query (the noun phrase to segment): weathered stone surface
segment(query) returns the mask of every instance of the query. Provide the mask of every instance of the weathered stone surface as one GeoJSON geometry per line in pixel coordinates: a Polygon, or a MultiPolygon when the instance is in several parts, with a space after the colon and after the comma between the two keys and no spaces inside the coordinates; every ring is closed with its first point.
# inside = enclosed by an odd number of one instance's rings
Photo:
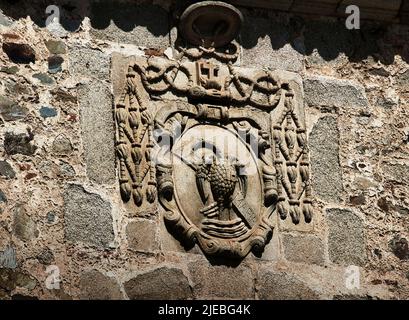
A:
{"type": "Polygon", "coordinates": [[[62,161],[59,164],[59,172],[56,174],[63,177],[74,177],[76,173],[75,174],[75,170],[69,163],[62,161]]]}
{"type": "Polygon", "coordinates": [[[46,74],[47,73],[37,73],[33,75],[33,78],[40,80],[41,83],[44,84],[50,85],[54,83],[54,79],[46,74]]]}
{"type": "Polygon", "coordinates": [[[356,206],[365,205],[366,201],[365,196],[362,194],[358,194],[360,195],[356,195],[350,196],[349,200],[352,205],[356,206]]]}
{"type": "Polygon", "coordinates": [[[57,115],[57,110],[55,108],[46,106],[44,106],[40,108],[39,113],[40,111],[40,116],[45,119],[48,118],[52,117],[56,117],[57,115]]]}
{"type": "Polygon", "coordinates": [[[382,169],[384,174],[391,180],[406,184],[409,180],[409,166],[404,164],[392,164],[383,162],[381,166],[382,169]]]}
{"type": "Polygon", "coordinates": [[[51,211],[47,213],[47,221],[49,224],[53,224],[56,220],[56,216],[55,212],[51,211]]]}
{"type": "Polygon", "coordinates": [[[0,268],[4,268],[15,269],[17,266],[17,262],[15,249],[12,247],[11,246],[7,246],[4,251],[0,251],[0,268]]]}
{"type": "Polygon", "coordinates": [[[148,220],[139,220],[128,223],[126,230],[129,248],[134,250],[151,252],[158,249],[158,243],[156,238],[157,226],[155,222],[148,220]]]}
{"type": "Polygon", "coordinates": [[[351,107],[361,107],[363,108],[368,106],[368,102],[366,96],[363,86],[357,83],[347,80],[341,80],[339,79],[321,76],[309,76],[304,81],[304,85],[305,101],[308,106],[320,106],[340,108],[351,107]]]}
{"type": "Polygon", "coordinates": [[[55,40],[48,40],[44,42],[47,48],[51,54],[65,54],[66,52],[66,47],[64,42],[63,41],[55,40]]]}
{"type": "Polygon", "coordinates": [[[44,248],[36,257],[39,262],[45,265],[51,265],[51,264],[54,260],[54,256],[52,251],[48,248],[44,248]]]}
{"type": "Polygon", "coordinates": [[[151,48],[165,48],[169,46],[169,32],[170,28],[169,24],[168,13],[162,8],[156,5],[144,4],[134,4],[129,2],[121,3],[113,3],[109,1],[92,2],[91,13],[91,22],[92,28],[90,32],[92,36],[98,39],[122,43],[128,43],[151,48]],[[111,13],[110,20],[106,14],[108,10],[111,13]],[[113,22],[109,22],[112,18],[113,22]]]}
{"type": "Polygon", "coordinates": [[[113,223],[110,203],[102,199],[99,195],[90,193],[84,190],[83,186],[75,185],[68,185],[64,193],[64,209],[65,231],[67,240],[73,242],[80,242],[99,247],[107,247],[114,239],[113,223]]]}
{"type": "Polygon", "coordinates": [[[48,58],[48,72],[52,74],[58,73],[58,72],[62,71],[62,64],[64,61],[64,60],[61,56],[55,55],[48,58]]]}
{"type": "Polygon", "coordinates": [[[27,213],[23,205],[20,204],[15,207],[14,213],[13,226],[13,232],[15,236],[21,240],[26,242],[38,237],[39,233],[37,225],[33,220],[27,213]]]}
{"type": "Polygon", "coordinates": [[[0,203],[3,203],[8,201],[6,196],[2,190],[0,190],[0,203]]]}
{"type": "Polygon", "coordinates": [[[325,255],[324,244],[322,240],[316,236],[312,235],[301,235],[283,234],[282,238],[282,242],[284,249],[284,254],[286,259],[292,261],[296,262],[312,264],[323,265],[325,261],[325,255]]]}
{"type": "Polygon", "coordinates": [[[3,291],[9,292],[15,289],[16,287],[16,272],[13,270],[4,268],[0,268],[0,289],[5,290],[3,291]]]}
{"type": "Polygon", "coordinates": [[[11,26],[13,22],[12,21],[11,19],[3,14],[2,10],[0,10],[0,25],[6,26],[7,27],[11,26]]]}
{"type": "Polygon", "coordinates": [[[10,164],[6,161],[0,161],[0,176],[8,178],[14,178],[15,176],[16,175],[14,170],[10,164]]]}
{"type": "Polygon", "coordinates": [[[258,298],[262,300],[314,300],[319,299],[319,293],[310,287],[296,276],[286,272],[279,272],[267,270],[261,270],[259,276],[256,281],[257,285],[258,298]]]}
{"type": "Polygon", "coordinates": [[[135,277],[124,283],[124,287],[127,294],[130,299],[135,300],[143,299],[146,300],[160,300],[164,299],[175,300],[184,300],[193,298],[192,289],[187,278],[181,269],[170,267],[158,267],[160,268],[145,272],[135,277]]]}
{"type": "Polygon", "coordinates": [[[10,132],[6,132],[4,140],[4,148],[7,154],[11,155],[18,154],[28,155],[29,156],[34,154],[37,149],[37,147],[31,143],[34,137],[34,136],[30,130],[27,134],[23,133],[17,134],[10,132]]]}
{"type": "Polygon", "coordinates": [[[59,134],[54,140],[52,146],[52,150],[54,154],[61,155],[69,155],[73,150],[73,148],[71,142],[69,138],[63,134],[59,134]]]}
{"type": "Polygon", "coordinates": [[[108,87],[102,83],[94,80],[92,83],[80,87],[78,91],[79,96],[82,137],[85,151],[85,156],[87,167],[87,175],[94,182],[102,184],[115,183],[115,169],[114,132],[112,110],[112,99],[110,91],[108,87]]]}
{"type": "Polygon", "coordinates": [[[303,55],[297,51],[289,41],[289,35],[288,31],[282,23],[275,22],[269,19],[254,17],[246,17],[242,30],[240,39],[243,51],[242,62],[244,66],[278,69],[299,72],[303,70],[303,55]],[[255,42],[255,35],[262,35],[255,42]]]}
{"type": "Polygon", "coordinates": [[[37,285],[37,281],[32,277],[27,274],[26,273],[16,269],[12,269],[0,268],[0,297],[6,293],[7,294],[9,293],[17,287],[24,288],[28,290],[33,290],[37,285]]]}
{"type": "Polygon", "coordinates": [[[366,260],[366,241],[364,231],[364,225],[362,219],[350,210],[347,209],[331,208],[326,210],[328,221],[329,232],[328,239],[328,243],[329,257],[332,262],[343,265],[356,265],[360,266],[364,264],[366,260]]]}
{"type": "Polygon", "coordinates": [[[28,109],[17,104],[17,103],[10,99],[6,97],[0,96],[0,114],[5,121],[13,121],[25,118],[28,112],[28,109]]]}
{"type": "Polygon", "coordinates": [[[309,137],[312,177],[312,184],[314,193],[322,199],[329,202],[339,202],[343,188],[342,185],[342,176],[339,158],[339,134],[336,117],[326,116],[319,119],[313,128],[309,137]]]}
{"type": "Polygon", "coordinates": [[[35,63],[36,58],[35,56],[35,52],[31,46],[27,44],[10,42],[4,42],[3,45],[3,50],[7,55],[12,62],[20,64],[24,64],[35,63]]]}
{"type": "Polygon", "coordinates": [[[398,235],[397,235],[389,242],[389,246],[392,251],[395,255],[397,257],[401,260],[409,260],[409,247],[408,240],[405,238],[398,235]]]}
{"type": "Polygon", "coordinates": [[[203,298],[236,299],[254,299],[254,276],[252,271],[249,266],[242,264],[236,267],[212,265],[207,261],[202,260],[189,263],[188,267],[191,277],[196,298],[203,298]]]}
{"type": "Polygon", "coordinates": [[[408,70],[403,73],[399,74],[397,77],[397,84],[403,88],[405,88],[407,89],[409,85],[409,70],[408,70]]]}
{"type": "Polygon", "coordinates": [[[8,74],[16,74],[19,70],[18,66],[9,66],[11,67],[4,66],[6,67],[2,67],[1,66],[0,71],[8,74]]]}
{"type": "Polygon", "coordinates": [[[113,277],[109,277],[96,270],[92,270],[86,272],[81,275],[80,283],[81,295],[81,299],[92,300],[117,300],[124,299],[118,283],[113,277]]]}
{"type": "Polygon", "coordinates": [[[69,70],[72,75],[77,76],[82,76],[91,78],[95,78],[105,80],[109,78],[109,56],[100,51],[87,48],[77,47],[72,47],[69,51],[69,70]]]}

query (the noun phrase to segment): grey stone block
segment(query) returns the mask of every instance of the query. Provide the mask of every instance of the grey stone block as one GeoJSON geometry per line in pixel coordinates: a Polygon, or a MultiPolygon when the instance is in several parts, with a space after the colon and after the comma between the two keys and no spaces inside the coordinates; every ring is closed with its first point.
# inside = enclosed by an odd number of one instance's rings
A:
{"type": "Polygon", "coordinates": [[[284,249],[284,255],[287,260],[297,262],[311,264],[323,265],[325,261],[325,255],[324,244],[322,240],[316,236],[312,235],[302,235],[282,234],[282,242],[284,249]]]}
{"type": "Polygon", "coordinates": [[[14,170],[10,164],[6,161],[0,161],[0,176],[8,178],[13,178],[17,175],[16,174],[14,170]]]}
{"type": "Polygon", "coordinates": [[[83,143],[84,147],[87,170],[87,174],[90,180],[100,184],[111,184],[115,182],[115,158],[114,143],[115,139],[112,106],[112,97],[108,86],[98,81],[93,81],[86,85],[82,85],[78,90],[78,96],[80,107],[80,117],[83,143]]]}
{"type": "Polygon", "coordinates": [[[0,268],[4,268],[15,269],[17,266],[16,252],[14,248],[13,247],[7,246],[4,251],[0,251],[0,268]]]}
{"type": "Polygon", "coordinates": [[[123,295],[117,282],[113,277],[109,277],[96,270],[92,270],[86,272],[81,275],[80,282],[80,287],[81,291],[80,298],[84,300],[118,300],[123,299],[123,295]]]}
{"type": "Polygon", "coordinates": [[[26,212],[25,208],[20,204],[15,207],[14,213],[13,226],[13,232],[16,237],[21,240],[27,242],[33,239],[38,237],[39,231],[36,224],[33,220],[26,212]]]}
{"type": "Polygon", "coordinates": [[[64,195],[64,212],[65,230],[66,240],[76,243],[81,242],[90,245],[103,248],[108,246],[114,240],[113,221],[111,211],[112,209],[110,203],[102,199],[99,195],[86,192],[83,187],[79,185],[68,185],[65,190],[64,195]]]}
{"type": "Polygon", "coordinates": [[[353,107],[364,108],[368,106],[368,102],[366,96],[364,87],[357,83],[347,80],[342,80],[334,78],[321,76],[310,76],[304,80],[304,85],[305,101],[308,106],[321,106],[337,108],[353,107]]]}
{"type": "Polygon", "coordinates": [[[156,237],[157,225],[155,222],[148,220],[139,220],[128,223],[126,230],[129,248],[138,251],[152,252],[158,249],[158,243],[156,237]]]}
{"type": "Polygon", "coordinates": [[[383,172],[389,180],[390,180],[406,184],[409,180],[409,166],[408,166],[404,164],[392,164],[383,162],[381,166],[383,172]]]}
{"type": "Polygon", "coordinates": [[[110,65],[109,56],[102,52],[101,51],[88,48],[78,47],[73,47],[69,48],[69,71],[71,75],[76,76],[81,76],[89,78],[94,78],[102,80],[109,80],[109,73],[110,65]]]}
{"type": "Polygon", "coordinates": [[[326,210],[328,221],[329,232],[328,239],[328,243],[329,257],[332,262],[342,265],[354,265],[361,266],[365,264],[366,260],[366,253],[364,229],[364,223],[360,217],[350,210],[347,209],[331,208],[326,210]]]}
{"type": "Polygon", "coordinates": [[[182,270],[172,267],[168,267],[160,267],[151,271],[145,272],[135,277],[124,283],[125,290],[129,298],[133,300],[184,300],[192,298],[192,289],[190,286],[188,279],[184,274],[182,270]]]}
{"type": "Polygon", "coordinates": [[[68,155],[72,153],[73,149],[71,142],[69,138],[63,134],[59,134],[54,140],[52,144],[52,150],[54,154],[59,155],[68,155]]]}
{"type": "Polygon", "coordinates": [[[312,177],[312,186],[315,194],[323,200],[330,202],[339,202],[341,197],[341,193],[343,189],[342,182],[342,174],[339,159],[339,134],[336,117],[326,116],[319,119],[313,128],[309,137],[312,177]]]}
{"type": "Polygon", "coordinates": [[[267,270],[262,270],[256,281],[257,282],[258,298],[262,300],[314,300],[319,299],[319,293],[310,287],[296,276],[286,272],[271,271],[267,270]]]}
{"type": "Polygon", "coordinates": [[[198,261],[190,262],[188,267],[194,286],[195,297],[201,299],[209,298],[216,299],[254,299],[255,291],[254,276],[250,267],[242,263],[238,266],[233,267],[220,265],[213,265],[204,260],[202,261],[198,261]]]}
{"type": "Polygon", "coordinates": [[[19,120],[25,118],[28,112],[28,109],[19,105],[15,102],[6,97],[0,96],[0,114],[4,121],[14,121],[19,120]]]}

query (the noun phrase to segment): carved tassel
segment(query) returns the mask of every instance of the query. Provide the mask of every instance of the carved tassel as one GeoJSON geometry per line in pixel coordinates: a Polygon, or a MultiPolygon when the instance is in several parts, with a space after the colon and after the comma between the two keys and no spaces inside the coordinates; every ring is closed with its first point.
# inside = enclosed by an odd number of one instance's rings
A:
{"type": "Polygon", "coordinates": [[[313,213],[313,209],[312,205],[311,200],[305,199],[303,205],[303,213],[306,224],[307,223],[311,222],[313,213]]]}
{"type": "Polygon", "coordinates": [[[134,186],[133,189],[133,198],[136,205],[139,206],[141,205],[143,201],[143,197],[141,187],[139,186],[134,186]]]}
{"type": "Polygon", "coordinates": [[[121,182],[120,187],[120,191],[122,199],[126,202],[128,202],[129,201],[131,196],[132,190],[131,184],[126,180],[126,182],[121,182]]]}
{"type": "Polygon", "coordinates": [[[309,164],[307,163],[301,162],[300,165],[300,171],[301,177],[303,182],[305,182],[309,180],[309,164]]]}
{"type": "Polygon", "coordinates": [[[141,145],[139,143],[135,143],[133,144],[132,145],[132,153],[131,151],[132,158],[135,164],[139,164],[140,163],[142,158],[141,145]]]}
{"type": "Polygon", "coordinates": [[[298,224],[300,220],[300,211],[299,204],[297,203],[290,203],[290,213],[292,220],[294,224],[298,224]]]}
{"type": "Polygon", "coordinates": [[[266,206],[269,206],[276,202],[278,197],[277,190],[276,182],[275,171],[274,167],[264,165],[263,168],[264,191],[264,202],[266,206]]]}
{"type": "Polygon", "coordinates": [[[150,181],[149,180],[148,185],[146,192],[147,199],[149,203],[153,203],[155,201],[156,197],[156,183],[154,181],[150,181]]]}
{"type": "Polygon", "coordinates": [[[283,220],[286,219],[288,212],[288,205],[283,199],[277,203],[277,209],[281,219],[283,220]]]}

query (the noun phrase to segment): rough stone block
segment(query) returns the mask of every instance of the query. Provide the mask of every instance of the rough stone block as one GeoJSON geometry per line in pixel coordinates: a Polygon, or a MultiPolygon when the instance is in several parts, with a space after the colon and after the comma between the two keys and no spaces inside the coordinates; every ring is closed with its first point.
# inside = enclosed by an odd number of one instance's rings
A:
{"type": "Polygon", "coordinates": [[[54,140],[52,144],[52,150],[54,154],[59,155],[68,155],[72,152],[73,148],[71,142],[69,138],[63,134],[59,134],[54,140]]]}
{"type": "Polygon", "coordinates": [[[34,139],[34,135],[30,130],[26,133],[18,133],[18,134],[11,132],[6,132],[4,138],[4,149],[7,154],[12,155],[17,154],[21,154],[29,156],[33,155],[37,149],[36,145],[32,144],[32,140],[34,139]]]}
{"type": "Polygon", "coordinates": [[[331,208],[326,210],[328,219],[328,225],[329,229],[328,242],[329,257],[332,262],[342,265],[352,265],[363,266],[366,260],[366,244],[364,232],[364,224],[362,219],[352,211],[347,209],[331,208]]]}
{"type": "Polygon", "coordinates": [[[0,251],[0,268],[4,268],[15,269],[17,266],[16,252],[14,248],[10,246],[7,246],[4,251],[0,251]]]}
{"type": "Polygon", "coordinates": [[[102,80],[107,80],[109,77],[109,73],[110,65],[109,56],[98,50],[88,48],[78,47],[72,47],[68,49],[69,53],[69,72],[74,76],[80,76],[90,78],[94,78],[102,80]]]}
{"type": "Polygon", "coordinates": [[[157,225],[155,222],[148,220],[136,220],[128,223],[126,230],[129,248],[138,251],[143,251],[150,252],[154,251],[158,249],[158,243],[156,237],[157,229],[157,225]]]}
{"type": "Polygon", "coordinates": [[[107,247],[114,239],[113,223],[110,203],[102,199],[99,195],[90,193],[84,190],[83,186],[75,185],[68,185],[64,193],[64,209],[65,231],[67,240],[76,243],[80,242],[99,247],[107,247]]]}
{"type": "Polygon", "coordinates": [[[25,118],[28,112],[28,109],[17,104],[17,103],[10,99],[6,97],[0,96],[0,114],[4,121],[14,121],[19,120],[25,118]]]}
{"type": "Polygon", "coordinates": [[[249,266],[242,264],[233,267],[220,265],[213,265],[204,260],[202,261],[195,261],[189,263],[188,267],[194,286],[195,297],[201,299],[205,298],[222,299],[254,299],[255,291],[253,272],[249,266]]]}
{"type": "Polygon", "coordinates": [[[192,290],[187,277],[184,275],[183,270],[172,267],[168,267],[160,267],[151,271],[145,272],[135,277],[124,283],[125,290],[129,298],[133,300],[160,300],[164,299],[169,300],[184,300],[192,298],[192,290]]]}
{"type": "Polygon", "coordinates": [[[6,161],[0,161],[0,176],[7,178],[13,178],[16,176],[15,172],[10,164],[6,161]]]}
{"type": "Polygon", "coordinates": [[[325,255],[324,244],[322,240],[316,236],[312,235],[302,235],[282,234],[282,242],[284,249],[284,254],[286,259],[291,261],[303,263],[312,264],[323,265],[325,262],[325,255]]]}
{"type": "Polygon", "coordinates": [[[98,39],[120,43],[128,43],[140,46],[154,48],[165,48],[170,45],[169,36],[170,28],[168,14],[164,9],[157,5],[145,4],[137,4],[130,2],[115,3],[106,0],[104,1],[93,2],[91,9],[91,35],[98,39]],[[105,14],[110,11],[110,15],[105,14]]]}
{"type": "Polygon", "coordinates": [[[314,300],[319,299],[319,293],[310,287],[296,276],[286,272],[280,272],[265,270],[261,270],[259,276],[256,281],[257,284],[258,298],[262,300],[314,300]]]}
{"type": "Polygon", "coordinates": [[[118,300],[123,299],[123,295],[117,282],[113,277],[109,277],[96,270],[92,270],[86,272],[81,275],[80,283],[81,295],[81,299],[86,300],[118,300]]]}
{"type": "Polygon", "coordinates": [[[339,159],[339,134],[336,117],[326,116],[319,119],[313,128],[309,138],[312,178],[312,185],[315,194],[322,199],[329,202],[339,202],[342,190],[342,174],[339,159]]]}
{"type": "Polygon", "coordinates": [[[86,85],[82,85],[78,90],[78,96],[80,107],[80,112],[82,136],[85,153],[85,157],[87,168],[87,175],[93,181],[100,184],[111,184],[115,182],[115,158],[114,143],[115,137],[113,124],[112,101],[112,97],[109,88],[101,82],[97,81],[93,81],[86,85]]]}
{"type": "Polygon", "coordinates": [[[13,228],[13,232],[15,236],[19,239],[23,241],[29,241],[33,239],[38,237],[39,233],[37,225],[33,220],[26,212],[25,208],[21,205],[17,205],[14,211],[13,228]]]}
{"type": "Polygon", "coordinates": [[[404,164],[392,164],[383,162],[381,166],[383,172],[390,180],[406,184],[409,180],[409,166],[408,166],[404,164]]]}
{"type": "Polygon", "coordinates": [[[308,106],[321,106],[339,108],[351,107],[364,108],[368,106],[368,102],[366,96],[365,91],[363,86],[349,80],[342,80],[334,78],[321,76],[310,76],[304,80],[304,85],[305,101],[308,106]]]}

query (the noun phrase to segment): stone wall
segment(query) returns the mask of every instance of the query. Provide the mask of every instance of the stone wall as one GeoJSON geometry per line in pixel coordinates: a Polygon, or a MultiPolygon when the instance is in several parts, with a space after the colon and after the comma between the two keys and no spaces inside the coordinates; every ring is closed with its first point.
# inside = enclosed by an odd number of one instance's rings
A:
{"type": "Polygon", "coordinates": [[[202,298],[287,299],[409,299],[409,110],[409,27],[363,21],[361,30],[347,31],[342,20],[318,17],[303,17],[270,11],[240,8],[246,20],[237,40],[241,47],[239,66],[288,70],[302,77],[314,196],[313,224],[307,228],[277,227],[261,258],[250,254],[240,263],[207,259],[197,246],[185,248],[167,231],[162,218],[155,210],[136,216],[120,199],[117,164],[115,158],[115,130],[113,104],[124,70],[120,63],[130,56],[166,56],[179,37],[174,24],[181,4],[168,1],[95,2],[54,1],[61,9],[61,24],[43,25],[46,17],[44,1],[13,4],[0,0],[0,169],[0,298],[7,299],[25,296],[42,299],[198,299],[202,298]],[[360,288],[348,288],[348,267],[352,265],[360,268],[360,288]],[[50,288],[50,279],[59,272],[60,288],[50,288]]]}

